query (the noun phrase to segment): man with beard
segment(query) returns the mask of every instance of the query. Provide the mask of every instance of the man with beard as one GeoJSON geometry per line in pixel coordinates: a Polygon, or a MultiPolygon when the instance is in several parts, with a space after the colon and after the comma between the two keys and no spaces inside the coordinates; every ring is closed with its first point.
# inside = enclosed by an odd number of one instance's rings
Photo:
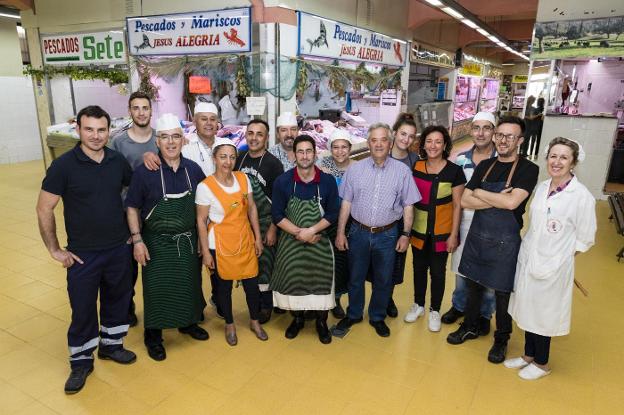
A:
{"type": "MultiPolygon", "coordinates": [[[[131,127],[112,139],[110,147],[124,156],[133,170],[143,164],[143,155],[148,152],[157,152],[156,139],[156,135],[150,124],[152,113],[151,101],[148,95],[141,91],[136,91],[130,95],[128,103],[129,113],[133,122],[131,127]]],[[[134,327],[138,321],[135,312],[135,304],[132,299],[128,315],[129,326],[134,327]]],[[[135,286],[138,275],[138,263],[132,258],[132,265],[133,287],[135,286]]]]}
{"type": "MultiPolygon", "coordinates": [[[[471,126],[471,134],[474,145],[470,150],[459,154],[455,163],[461,166],[467,180],[470,180],[476,167],[480,162],[497,156],[493,140],[496,124],[494,114],[486,112],[478,112],[473,119],[471,126]]],[[[452,297],[452,307],[441,317],[441,322],[445,324],[452,324],[464,315],[467,292],[465,279],[458,270],[467,235],[471,225],[475,210],[463,208],[460,226],[460,244],[452,256],[451,263],[451,270],[456,273],[456,285],[452,297]]],[[[484,336],[490,333],[490,322],[495,306],[495,294],[491,289],[485,289],[481,307],[481,316],[479,322],[479,335],[484,336]]]]}
{"type": "Polygon", "coordinates": [[[273,299],[276,306],[293,312],[294,318],[284,334],[289,339],[295,338],[304,325],[304,311],[312,311],[316,316],[316,327],[319,339],[324,344],[331,343],[331,335],[327,326],[328,310],[335,308],[334,265],[333,244],[328,235],[328,227],[337,220],[339,210],[338,191],[335,179],[315,166],[316,150],[313,138],[302,134],[294,140],[293,147],[296,157],[296,167],[287,171],[278,177],[274,183],[272,213],[274,223],[281,229],[274,270],[270,286],[273,291],[273,299]]]}
{"type": "Polygon", "coordinates": [[[295,155],[293,151],[293,144],[295,139],[298,135],[299,131],[297,120],[295,115],[290,112],[286,112],[279,116],[276,122],[277,134],[277,143],[268,150],[272,154],[282,163],[284,172],[295,167],[295,155]]]}
{"type": "Polygon", "coordinates": [[[67,268],[67,289],[72,310],[70,326],[67,335],[70,357],[71,373],[65,385],[65,393],[74,394],[81,390],[94,366],[93,351],[98,347],[98,357],[124,364],[134,363],[136,355],[123,347],[123,339],[128,332],[127,313],[132,294],[132,283],[130,257],[131,246],[128,242],[130,236],[122,203],[121,192],[123,187],[129,185],[132,174],[131,167],[121,154],[106,147],[109,138],[110,115],[98,106],[87,106],[77,114],[77,125],[80,141],[75,147],[52,162],[43,180],[37,204],[37,211],[40,234],[52,258],[67,268]],[[57,237],[54,209],[62,198],[63,204],[63,214],[67,238],[67,248],[61,248],[57,237]],[[98,295],[100,318],[98,322],[98,295]]]}
{"type": "Polygon", "coordinates": [[[486,287],[494,290],[496,299],[496,330],[494,336],[495,341],[488,354],[488,360],[493,363],[502,363],[505,359],[507,345],[512,329],[512,322],[508,310],[510,294],[513,289],[518,255],[521,241],[520,232],[523,225],[523,216],[528,199],[537,183],[538,175],[538,166],[519,156],[517,150],[524,140],[525,127],[524,121],[517,117],[504,117],[499,120],[494,139],[498,156],[481,162],[477,167],[462,196],[462,207],[475,210],[473,219],[464,247],[458,271],[466,277],[467,295],[464,321],[457,330],[448,335],[447,342],[456,345],[479,336],[479,317],[483,293],[486,287]]]}
{"type": "Polygon", "coordinates": [[[237,158],[235,169],[245,173],[249,177],[253,192],[252,192],[257,208],[264,249],[259,259],[259,286],[261,295],[259,323],[264,324],[270,319],[272,310],[272,293],[269,288],[269,284],[272,273],[275,256],[275,246],[277,238],[277,227],[272,223],[271,206],[273,184],[276,178],[283,173],[282,163],[272,154],[265,149],[269,133],[269,126],[264,120],[254,119],[248,123],[246,131],[246,141],[249,149],[240,153],[237,158]]]}

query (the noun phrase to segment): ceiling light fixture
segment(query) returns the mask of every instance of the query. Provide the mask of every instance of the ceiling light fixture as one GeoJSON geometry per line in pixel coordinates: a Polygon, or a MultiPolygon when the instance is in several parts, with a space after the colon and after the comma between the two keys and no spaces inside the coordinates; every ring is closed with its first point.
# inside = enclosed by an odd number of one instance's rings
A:
{"type": "Polygon", "coordinates": [[[441,1],[437,0],[424,0],[431,5],[436,7],[440,7],[444,6],[444,5],[441,1]]]}
{"type": "Polygon", "coordinates": [[[0,13],[0,16],[5,17],[7,17],[20,20],[22,18],[18,15],[16,15],[5,13],[0,13]]]}
{"type": "Polygon", "coordinates": [[[464,18],[465,19],[461,19],[461,22],[467,26],[473,29],[477,29],[478,27],[478,25],[472,21],[468,19],[464,18]]]}
{"type": "Polygon", "coordinates": [[[442,7],[441,10],[446,13],[455,18],[460,20],[464,18],[464,16],[460,13],[450,7],[442,7]]]}

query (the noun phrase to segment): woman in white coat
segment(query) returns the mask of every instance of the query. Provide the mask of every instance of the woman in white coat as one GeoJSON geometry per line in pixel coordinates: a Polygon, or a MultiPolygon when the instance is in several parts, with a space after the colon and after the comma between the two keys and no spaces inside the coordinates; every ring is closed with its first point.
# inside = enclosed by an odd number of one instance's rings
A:
{"type": "Polygon", "coordinates": [[[577,142],[559,136],[549,143],[546,156],[549,179],[538,185],[530,209],[530,227],[522,242],[519,254],[514,289],[510,299],[509,312],[519,327],[525,331],[525,351],[523,357],[505,360],[504,365],[509,368],[520,369],[519,376],[524,379],[535,380],[551,373],[548,362],[551,337],[569,334],[574,280],[574,256],[579,252],[585,252],[593,245],[596,229],[595,201],[592,195],[573,173],[574,166],[584,159],[584,151],[577,142]]]}

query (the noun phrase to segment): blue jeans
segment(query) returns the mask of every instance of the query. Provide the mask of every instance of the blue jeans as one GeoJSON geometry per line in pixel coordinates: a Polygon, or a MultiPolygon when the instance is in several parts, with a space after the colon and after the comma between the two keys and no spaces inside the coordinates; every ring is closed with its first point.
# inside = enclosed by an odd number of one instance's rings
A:
{"type": "MultiPolygon", "coordinates": [[[[460,312],[464,312],[465,310],[467,298],[466,278],[456,273],[456,285],[452,297],[452,306],[460,312]]],[[[495,294],[494,290],[485,287],[483,294],[480,311],[482,317],[489,319],[491,319],[495,309],[495,294]]]]}
{"type": "Polygon", "coordinates": [[[349,304],[346,315],[351,319],[362,319],[365,302],[365,282],[368,271],[369,264],[372,268],[372,291],[368,311],[370,321],[383,321],[386,316],[386,311],[393,287],[392,277],[398,236],[398,227],[395,226],[388,230],[374,234],[354,224],[350,229],[348,237],[349,249],[348,253],[349,269],[349,279],[348,286],[349,304]]]}

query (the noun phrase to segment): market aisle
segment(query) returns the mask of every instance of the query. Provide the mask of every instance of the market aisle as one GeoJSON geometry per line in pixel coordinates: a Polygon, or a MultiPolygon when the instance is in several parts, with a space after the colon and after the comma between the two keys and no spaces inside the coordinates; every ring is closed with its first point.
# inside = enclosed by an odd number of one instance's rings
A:
{"type": "MultiPolygon", "coordinates": [[[[615,255],[623,243],[608,220],[608,204],[598,203],[598,242],[592,251],[578,257],[577,275],[591,294],[587,299],[575,291],[572,335],[552,341],[552,375],[533,383],[521,380],[512,371],[485,361],[492,339],[480,339],[458,347],[446,344],[445,337],[454,327],[445,326],[440,333],[429,333],[425,318],[409,326],[401,320],[411,301],[412,285],[410,276],[396,294],[401,316],[389,322],[393,335],[388,339],[379,338],[367,324],[358,324],[346,338],[326,346],[319,344],[313,325],[309,323],[296,340],[285,340],[283,333],[291,318],[280,315],[265,326],[271,339],[260,343],[246,327],[248,322],[242,289],[234,290],[235,308],[239,331],[239,346],[229,348],[223,337],[223,320],[217,319],[209,308],[207,327],[212,338],[207,342],[195,342],[170,331],[165,332],[168,359],[160,364],[149,359],[143,346],[141,326],[131,329],[126,344],[138,354],[138,362],[128,368],[96,359],[95,370],[81,394],[67,397],[62,390],[68,371],[65,335],[70,314],[63,269],[50,259],[39,238],[34,208],[43,170],[39,161],[0,167],[0,335],[0,414],[167,414],[258,414],[354,414],[473,413],[539,414],[616,413],[624,406],[624,355],[620,352],[624,339],[620,313],[624,311],[624,263],[617,264],[615,255]]],[[[524,335],[517,331],[512,335],[509,356],[520,354],[524,335]]],[[[447,310],[454,281],[449,275],[443,310],[447,310]]],[[[139,319],[143,306],[138,296],[139,319]]]]}

